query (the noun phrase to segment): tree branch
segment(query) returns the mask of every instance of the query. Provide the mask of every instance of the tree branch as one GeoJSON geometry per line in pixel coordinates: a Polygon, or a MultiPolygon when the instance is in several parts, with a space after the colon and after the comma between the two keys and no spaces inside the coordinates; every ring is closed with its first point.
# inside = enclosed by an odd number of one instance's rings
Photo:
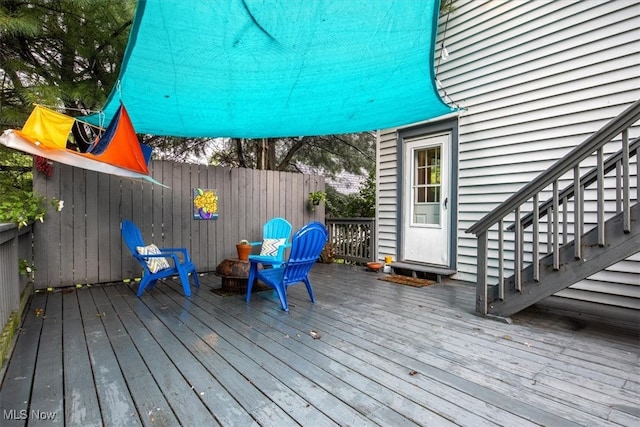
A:
{"type": "Polygon", "coordinates": [[[306,137],[302,137],[289,149],[286,155],[279,164],[277,168],[278,171],[286,171],[292,159],[297,152],[303,148],[306,142],[306,137]]]}

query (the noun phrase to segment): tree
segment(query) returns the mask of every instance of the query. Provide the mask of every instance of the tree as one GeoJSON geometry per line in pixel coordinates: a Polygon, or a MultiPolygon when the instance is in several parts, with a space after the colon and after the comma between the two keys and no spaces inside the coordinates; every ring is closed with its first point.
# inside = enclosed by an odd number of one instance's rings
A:
{"type": "Polygon", "coordinates": [[[375,195],[376,187],[375,170],[370,170],[367,179],[362,182],[358,194],[353,194],[345,195],[338,192],[332,187],[327,186],[327,208],[326,210],[327,216],[339,218],[375,217],[375,195]]]}
{"type": "Polygon", "coordinates": [[[74,116],[86,113],[102,106],[115,83],[130,31],[135,7],[135,0],[112,1],[108,0],[32,0],[28,2],[17,0],[3,0],[0,4],[0,72],[0,129],[22,125],[31,110],[33,102],[62,108],[66,114],[74,116]]]}
{"type": "Polygon", "coordinates": [[[247,139],[233,138],[222,141],[221,148],[212,155],[210,163],[220,165],[272,170],[311,173],[319,173],[326,176],[335,177],[342,172],[346,172],[362,175],[366,174],[375,166],[375,139],[373,134],[369,132],[362,133],[281,138],[247,139]]]}
{"type": "MultiPolygon", "coordinates": [[[[17,0],[1,0],[0,5],[0,131],[21,126],[31,111],[34,103],[54,106],[73,116],[95,110],[103,104],[117,78],[121,59],[124,53],[134,12],[135,0],[114,1],[104,0],[32,0],[28,2],[17,0]]],[[[32,192],[31,157],[0,146],[0,186],[3,195],[0,204],[0,222],[16,222],[21,225],[32,219],[42,219],[45,209],[44,198],[32,192]]]]}

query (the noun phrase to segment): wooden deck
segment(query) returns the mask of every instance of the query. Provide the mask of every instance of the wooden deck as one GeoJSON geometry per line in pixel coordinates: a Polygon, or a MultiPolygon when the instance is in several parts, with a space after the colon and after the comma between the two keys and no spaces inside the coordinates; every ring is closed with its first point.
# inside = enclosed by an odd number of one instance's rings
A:
{"type": "Polygon", "coordinates": [[[473,315],[475,288],[450,281],[419,289],[376,280],[384,274],[364,272],[361,267],[317,264],[311,272],[317,303],[311,305],[303,285],[289,289],[290,313],[282,312],[273,291],[256,293],[249,304],[239,295],[223,297],[210,291],[222,283],[216,275],[201,277],[202,287],[186,300],[177,282],[162,283],[139,299],[134,295],[134,285],[120,284],[35,294],[31,301],[0,388],[1,425],[130,426],[294,425],[315,426],[411,425],[518,426],[541,425],[640,426],[639,331],[612,327],[538,309],[519,314],[511,325],[473,315]],[[311,336],[311,330],[321,335],[317,340],[311,336]]]}

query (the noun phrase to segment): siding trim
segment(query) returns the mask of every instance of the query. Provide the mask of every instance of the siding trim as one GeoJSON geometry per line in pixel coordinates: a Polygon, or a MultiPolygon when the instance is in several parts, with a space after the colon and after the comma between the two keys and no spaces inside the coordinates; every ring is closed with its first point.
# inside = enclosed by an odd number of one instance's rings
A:
{"type": "Polygon", "coordinates": [[[434,134],[445,133],[451,133],[451,140],[449,150],[450,159],[449,182],[449,207],[447,211],[450,217],[449,236],[449,263],[448,267],[455,270],[457,265],[458,205],[458,141],[459,135],[458,114],[457,116],[439,121],[430,121],[426,123],[399,128],[397,134],[396,154],[397,164],[396,184],[397,204],[396,214],[397,234],[396,257],[399,258],[403,244],[403,235],[402,231],[404,226],[403,215],[404,202],[403,179],[405,169],[404,160],[404,150],[405,140],[420,137],[427,137],[434,134]]]}

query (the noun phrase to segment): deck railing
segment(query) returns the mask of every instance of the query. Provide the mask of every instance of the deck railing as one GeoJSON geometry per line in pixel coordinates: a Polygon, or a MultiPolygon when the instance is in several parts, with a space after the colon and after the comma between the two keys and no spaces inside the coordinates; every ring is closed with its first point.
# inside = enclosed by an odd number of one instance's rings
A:
{"type": "Polygon", "coordinates": [[[29,264],[33,258],[32,241],[32,226],[30,225],[19,229],[16,224],[6,224],[0,224],[0,329],[4,330],[8,323],[17,319],[12,320],[12,316],[15,317],[20,307],[20,300],[21,294],[29,280],[27,276],[21,276],[19,270],[19,261],[24,258],[29,264]]]}
{"type": "Polygon", "coordinates": [[[329,233],[329,242],[333,245],[334,258],[355,262],[368,262],[373,260],[375,255],[375,218],[331,218],[325,220],[326,225],[329,233]]]}
{"type": "Polygon", "coordinates": [[[560,269],[560,248],[573,241],[575,259],[582,259],[582,248],[581,239],[587,227],[585,223],[585,203],[591,203],[595,208],[595,217],[589,225],[598,230],[598,245],[606,246],[605,225],[608,216],[622,212],[624,232],[628,234],[630,227],[630,211],[633,199],[640,199],[640,185],[636,184],[636,195],[631,194],[630,176],[640,176],[638,157],[638,139],[629,142],[629,128],[640,119],[640,100],[636,102],[612,120],[547,170],[467,230],[478,237],[477,260],[477,312],[486,315],[492,299],[505,300],[505,271],[513,272],[512,283],[517,293],[522,290],[524,268],[531,264],[533,280],[538,282],[540,273],[539,263],[543,255],[553,256],[552,267],[556,271],[560,269]],[[604,180],[613,180],[616,191],[613,209],[606,211],[608,190],[604,180]],[[605,161],[604,146],[619,136],[617,143],[620,150],[605,161]],[[588,162],[596,164],[585,174],[581,174],[581,168],[591,167],[588,162]],[[636,171],[632,173],[630,160],[635,156],[636,171]],[[564,189],[560,188],[561,179],[570,184],[564,189]],[[593,197],[585,202],[586,189],[593,197]],[[490,264],[489,253],[495,261],[490,264]],[[489,285],[490,276],[494,284],[489,285]]]}

